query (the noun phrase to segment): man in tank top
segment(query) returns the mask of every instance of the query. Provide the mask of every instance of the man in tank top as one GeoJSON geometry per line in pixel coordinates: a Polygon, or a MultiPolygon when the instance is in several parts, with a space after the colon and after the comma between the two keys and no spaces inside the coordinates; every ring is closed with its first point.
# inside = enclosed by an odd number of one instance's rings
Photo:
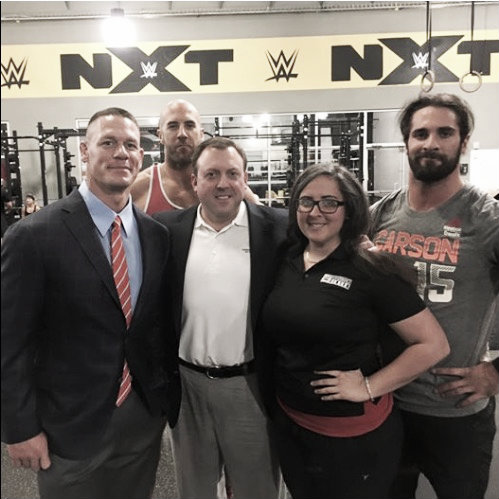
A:
{"type": "Polygon", "coordinates": [[[199,113],[191,103],[183,100],[174,100],[169,102],[160,117],[158,132],[159,138],[165,149],[165,162],[160,164],[156,163],[140,172],[132,187],[132,195],[135,205],[148,214],[163,211],[186,208],[197,203],[197,197],[191,185],[191,177],[192,169],[191,160],[194,149],[203,139],[204,134],[199,113]]]}
{"type": "MultiPolygon", "coordinates": [[[[192,166],[192,155],[196,146],[203,141],[204,133],[199,112],[192,104],[184,100],[173,100],[168,103],[160,117],[158,132],[160,142],[164,145],[165,161],[160,164],[156,163],[140,172],[132,187],[132,197],[136,206],[150,215],[157,212],[186,208],[198,204],[198,199],[191,184],[192,166]]],[[[245,199],[252,202],[258,202],[258,197],[247,187],[245,199]]]]}

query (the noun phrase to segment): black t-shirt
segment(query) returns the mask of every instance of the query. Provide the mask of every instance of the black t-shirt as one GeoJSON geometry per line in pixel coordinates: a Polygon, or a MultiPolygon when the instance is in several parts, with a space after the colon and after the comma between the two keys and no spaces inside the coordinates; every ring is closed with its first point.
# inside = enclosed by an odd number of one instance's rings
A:
{"type": "Polygon", "coordinates": [[[309,382],[322,376],[314,374],[314,370],[351,370],[360,368],[365,376],[379,369],[376,352],[380,333],[386,325],[413,316],[425,308],[424,303],[410,284],[395,275],[367,269],[368,263],[356,265],[341,246],[326,259],[305,271],[301,253],[297,256],[286,259],[280,271],[274,288],[264,305],[263,314],[263,324],[275,350],[275,379],[277,395],[286,405],[306,413],[335,416],[351,416],[363,414],[363,404],[344,401],[336,401],[325,404],[314,392],[309,382]]]}

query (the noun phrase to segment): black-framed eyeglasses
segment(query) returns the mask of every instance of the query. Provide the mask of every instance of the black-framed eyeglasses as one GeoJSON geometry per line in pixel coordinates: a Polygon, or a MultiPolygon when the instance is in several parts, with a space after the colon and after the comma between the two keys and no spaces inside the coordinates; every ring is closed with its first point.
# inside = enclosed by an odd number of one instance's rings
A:
{"type": "Polygon", "coordinates": [[[336,212],[339,206],[345,205],[345,202],[338,200],[332,197],[324,197],[317,201],[307,196],[299,198],[298,202],[298,206],[297,210],[302,213],[307,213],[311,212],[316,204],[322,213],[328,214],[332,214],[336,212]]]}

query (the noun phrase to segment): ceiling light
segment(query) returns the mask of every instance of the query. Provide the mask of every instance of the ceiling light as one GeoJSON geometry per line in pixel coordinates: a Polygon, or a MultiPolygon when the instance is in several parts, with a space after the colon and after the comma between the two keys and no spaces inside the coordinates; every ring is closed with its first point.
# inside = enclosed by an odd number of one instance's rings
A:
{"type": "Polygon", "coordinates": [[[124,9],[118,8],[113,8],[111,11],[111,16],[105,19],[102,24],[102,33],[106,45],[113,47],[128,46],[134,43],[136,40],[135,26],[130,19],[125,17],[124,9]]]}

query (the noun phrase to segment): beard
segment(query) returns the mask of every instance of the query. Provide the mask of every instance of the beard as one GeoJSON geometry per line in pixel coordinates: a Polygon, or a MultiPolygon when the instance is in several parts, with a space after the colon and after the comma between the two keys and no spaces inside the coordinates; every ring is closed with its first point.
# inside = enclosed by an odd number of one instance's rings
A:
{"type": "Polygon", "coordinates": [[[436,182],[445,178],[455,171],[459,164],[460,154],[461,154],[459,150],[454,156],[449,157],[436,152],[424,152],[408,157],[409,164],[413,174],[416,179],[423,182],[428,183],[436,182]]]}
{"type": "Polygon", "coordinates": [[[183,170],[187,168],[191,165],[192,159],[193,149],[191,148],[185,151],[179,151],[177,146],[170,146],[165,148],[166,160],[169,166],[175,170],[183,170]]]}

